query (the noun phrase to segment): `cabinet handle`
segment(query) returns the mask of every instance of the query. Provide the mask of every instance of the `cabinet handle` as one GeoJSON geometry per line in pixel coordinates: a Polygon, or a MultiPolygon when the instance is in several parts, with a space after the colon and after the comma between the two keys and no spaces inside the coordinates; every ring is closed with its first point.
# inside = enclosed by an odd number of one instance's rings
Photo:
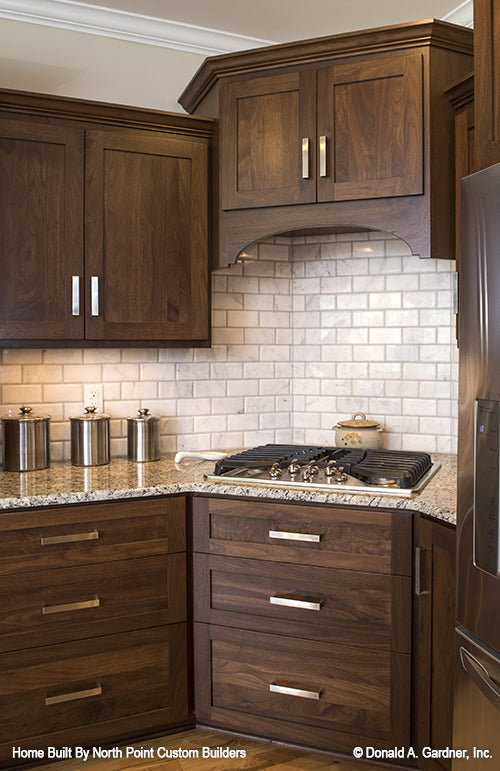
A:
{"type": "Polygon", "coordinates": [[[420,547],[416,547],[415,552],[415,582],[414,591],[417,596],[421,596],[429,594],[430,590],[429,586],[430,582],[428,577],[429,569],[428,559],[429,557],[427,549],[420,547]]]}
{"type": "Polygon", "coordinates": [[[269,683],[269,691],[272,692],[302,698],[319,700],[321,696],[322,690],[308,690],[287,686],[281,685],[277,683],[269,683]]]}
{"type": "Polygon", "coordinates": [[[309,178],[309,152],[310,142],[309,138],[302,138],[301,150],[302,156],[302,178],[305,179],[309,178]]]}
{"type": "Polygon", "coordinates": [[[327,177],[326,158],[327,137],[324,135],[319,137],[319,171],[320,177],[327,177]]]}
{"type": "Polygon", "coordinates": [[[89,689],[57,695],[58,696],[45,696],[45,705],[48,706],[60,703],[82,699],[90,698],[102,694],[102,688],[99,684],[99,686],[89,689]]]}
{"type": "Polygon", "coordinates": [[[270,538],[282,540],[290,540],[317,543],[321,542],[321,534],[315,534],[279,531],[270,530],[268,534],[270,538]]]}
{"type": "Polygon", "coordinates": [[[287,596],[275,595],[269,597],[270,604],[276,605],[296,608],[315,611],[320,611],[323,601],[321,600],[316,601],[312,600],[303,600],[298,598],[287,596]]]}
{"type": "Polygon", "coordinates": [[[99,278],[96,276],[91,276],[91,316],[99,316],[99,278]]]}
{"type": "Polygon", "coordinates": [[[91,600],[79,602],[68,603],[56,605],[46,605],[42,606],[42,614],[47,615],[61,612],[74,611],[88,608],[99,607],[100,605],[100,598],[96,598],[91,600]]]}
{"type": "Polygon", "coordinates": [[[75,274],[72,278],[72,316],[80,316],[80,277],[75,274]]]}
{"type": "Polygon", "coordinates": [[[42,546],[63,543],[67,543],[91,540],[97,540],[100,536],[98,530],[85,533],[81,533],[61,535],[49,536],[41,537],[40,541],[42,546]]]}

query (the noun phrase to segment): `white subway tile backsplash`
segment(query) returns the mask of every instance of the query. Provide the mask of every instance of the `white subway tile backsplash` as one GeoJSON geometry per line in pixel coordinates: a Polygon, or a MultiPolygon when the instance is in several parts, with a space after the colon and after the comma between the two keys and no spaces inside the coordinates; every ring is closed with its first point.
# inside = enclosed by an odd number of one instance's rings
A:
{"type": "Polygon", "coordinates": [[[138,406],[146,406],[161,416],[162,450],[228,448],[278,441],[333,443],[332,424],[360,409],[381,422],[385,429],[385,447],[448,452],[456,450],[457,353],[452,310],[452,264],[443,260],[422,260],[410,254],[407,245],[385,232],[367,232],[302,238],[274,238],[250,248],[242,262],[212,273],[212,348],[206,349],[5,349],[0,358],[0,392],[3,414],[27,401],[36,411],[52,414],[53,457],[69,457],[69,416],[82,413],[84,383],[102,383],[105,411],[112,415],[113,452],[126,453],[126,417],[137,413],[138,406]]]}

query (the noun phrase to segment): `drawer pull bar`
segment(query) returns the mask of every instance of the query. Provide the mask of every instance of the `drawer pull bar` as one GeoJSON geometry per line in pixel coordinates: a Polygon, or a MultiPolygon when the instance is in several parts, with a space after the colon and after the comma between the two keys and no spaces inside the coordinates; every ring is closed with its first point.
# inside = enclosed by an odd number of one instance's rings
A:
{"type": "Polygon", "coordinates": [[[293,597],[277,595],[268,597],[271,604],[276,605],[296,608],[315,611],[321,611],[322,600],[317,601],[305,600],[293,597]]]}
{"type": "Polygon", "coordinates": [[[271,530],[269,532],[269,538],[284,540],[291,540],[308,542],[315,543],[319,543],[321,540],[321,534],[314,534],[304,533],[290,532],[271,530]]]}
{"type": "Polygon", "coordinates": [[[45,705],[48,706],[60,703],[94,697],[102,694],[102,688],[99,684],[99,686],[89,689],[48,697],[50,696],[45,696],[45,705]]]}
{"type": "Polygon", "coordinates": [[[63,543],[67,543],[99,539],[99,532],[96,530],[86,533],[81,533],[53,536],[47,536],[41,537],[41,546],[63,543]]]}
{"type": "Polygon", "coordinates": [[[100,598],[97,598],[90,600],[79,602],[67,603],[63,604],[42,606],[42,614],[47,615],[61,612],[74,611],[89,608],[100,607],[100,598]]]}
{"type": "Polygon", "coordinates": [[[319,700],[321,696],[322,690],[308,690],[302,689],[281,685],[277,683],[270,683],[269,688],[270,692],[293,696],[296,697],[317,700],[319,700]]]}

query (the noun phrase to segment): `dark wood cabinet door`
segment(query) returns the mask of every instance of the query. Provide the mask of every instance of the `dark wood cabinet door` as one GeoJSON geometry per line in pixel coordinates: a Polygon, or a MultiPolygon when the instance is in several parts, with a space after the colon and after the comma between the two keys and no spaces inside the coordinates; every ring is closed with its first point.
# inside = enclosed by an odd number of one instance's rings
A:
{"type": "Polygon", "coordinates": [[[86,340],[169,341],[207,341],[209,332],[208,293],[208,208],[207,175],[208,151],[206,143],[141,131],[90,130],[86,134],[85,256],[86,272],[86,340]]]}
{"type": "MultiPolygon", "coordinates": [[[[421,518],[419,522],[419,557],[416,605],[417,628],[416,633],[416,663],[414,673],[417,702],[417,743],[419,751],[423,746],[436,748],[452,746],[455,612],[456,557],[456,532],[454,526],[421,518]]],[[[449,758],[424,758],[420,752],[419,767],[424,771],[449,771],[452,766],[449,758]]]]}
{"type": "Polygon", "coordinates": [[[315,165],[315,71],[308,70],[227,82],[221,85],[221,209],[230,209],[314,202],[316,198],[315,165]]]}
{"type": "Polygon", "coordinates": [[[320,169],[318,179],[318,201],[364,199],[423,194],[423,112],[422,89],[422,55],[417,53],[408,55],[395,55],[378,59],[334,65],[318,71],[318,134],[325,147],[320,147],[320,169]]]}
{"type": "Polygon", "coordinates": [[[475,80],[474,84],[475,114],[475,153],[477,170],[500,162],[500,79],[498,75],[500,68],[500,0],[474,0],[474,64],[475,80]]]}
{"type": "Polygon", "coordinates": [[[351,754],[355,746],[374,745],[381,748],[408,744],[410,740],[410,656],[385,651],[272,635],[195,623],[194,627],[196,716],[199,721],[206,724],[259,735],[268,738],[351,754]]]}
{"type": "Polygon", "coordinates": [[[2,118],[0,125],[0,339],[63,340],[80,339],[83,335],[83,315],[72,305],[73,275],[76,290],[82,293],[83,253],[83,129],[49,124],[43,121],[2,118]]]}

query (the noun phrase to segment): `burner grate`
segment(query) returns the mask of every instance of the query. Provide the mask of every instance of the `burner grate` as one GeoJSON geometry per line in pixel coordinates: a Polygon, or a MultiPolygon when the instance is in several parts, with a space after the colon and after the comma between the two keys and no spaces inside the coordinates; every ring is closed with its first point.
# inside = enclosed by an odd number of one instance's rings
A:
{"type": "Polygon", "coordinates": [[[219,476],[233,471],[241,474],[248,470],[266,470],[276,463],[283,469],[287,467],[293,459],[297,459],[299,464],[304,466],[313,461],[321,468],[325,466],[329,461],[334,460],[344,467],[346,473],[372,486],[384,486],[408,489],[415,487],[418,482],[432,467],[432,461],[429,454],[422,452],[387,450],[364,450],[353,448],[322,447],[305,445],[267,444],[234,454],[219,461],[215,464],[214,475],[219,476]]]}

